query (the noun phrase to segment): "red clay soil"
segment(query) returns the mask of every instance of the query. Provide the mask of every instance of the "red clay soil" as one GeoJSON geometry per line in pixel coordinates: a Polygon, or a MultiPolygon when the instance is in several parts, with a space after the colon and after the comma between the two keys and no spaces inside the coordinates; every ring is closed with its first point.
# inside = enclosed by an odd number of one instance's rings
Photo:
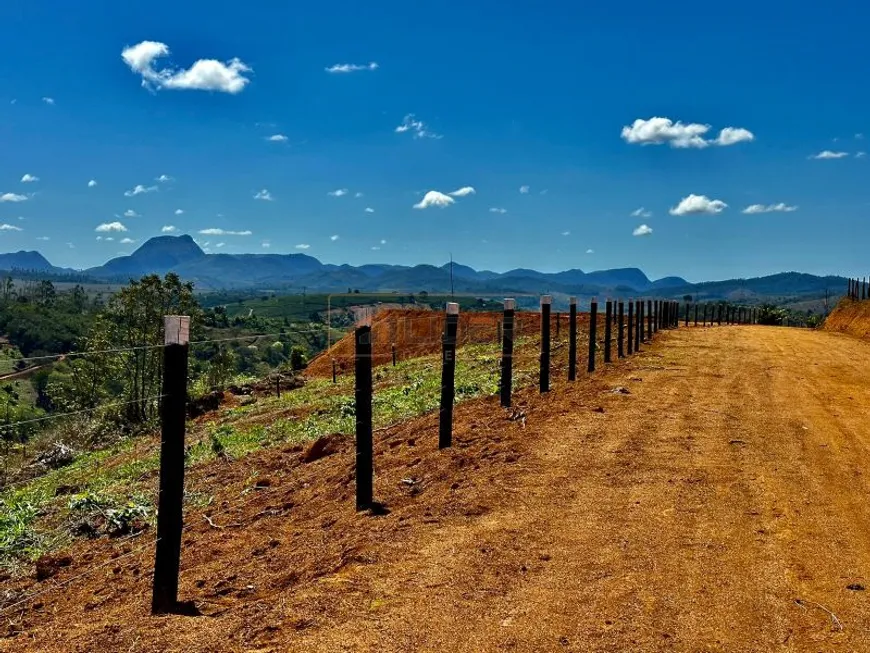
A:
{"type": "Polygon", "coordinates": [[[861,338],[870,338],[870,301],[856,301],[849,298],[843,298],[827,318],[824,324],[824,329],[828,331],[844,333],[861,338]]]}
{"type": "MultiPolygon", "coordinates": [[[[389,309],[378,312],[371,322],[372,332],[373,364],[380,365],[391,362],[393,345],[400,360],[438,353],[441,349],[441,338],[444,327],[444,312],[418,309],[389,309]]],[[[464,312],[460,314],[458,329],[458,345],[492,343],[498,343],[499,325],[503,319],[502,312],[464,312]]],[[[314,358],[306,369],[306,375],[314,377],[326,377],[332,375],[332,359],[335,359],[339,373],[345,373],[353,369],[354,345],[354,336],[352,332],[347,334],[327,351],[314,358]]],[[[515,333],[516,337],[539,334],[541,314],[534,312],[517,312],[515,316],[515,333]]],[[[567,335],[568,315],[563,313],[558,316],[560,335],[567,335]]],[[[588,327],[588,314],[578,314],[578,330],[585,332],[588,327]]],[[[551,318],[551,332],[555,337],[557,317],[555,313],[551,318]]]]}
{"type": "Polygon", "coordinates": [[[215,463],[195,473],[191,490],[216,493],[211,508],[187,510],[180,596],[195,603],[202,616],[148,616],[154,533],[132,540],[80,542],[65,554],[72,558],[48,580],[7,582],[0,593],[43,592],[29,602],[2,612],[1,651],[207,651],[211,652],[458,651],[870,651],[868,576],[870,572],[870,476],[865,473],[870,445],[866,424],[870,421],[870,343],[818,331],[748,326],[686,329],[663,333],[643,353],[569,385],[559,377],[551,393],[521,392],[513,410],[502,410],[492,398],[457,406],[454,448],[437,450],[437,417],[432,415],[376,433],[375,495],[390,511],[382,516],[354,512],[353,443],[341,437],[323,444],[328,455],[306,463],[304,450],[268,450],[234,463],[215,463]]]}

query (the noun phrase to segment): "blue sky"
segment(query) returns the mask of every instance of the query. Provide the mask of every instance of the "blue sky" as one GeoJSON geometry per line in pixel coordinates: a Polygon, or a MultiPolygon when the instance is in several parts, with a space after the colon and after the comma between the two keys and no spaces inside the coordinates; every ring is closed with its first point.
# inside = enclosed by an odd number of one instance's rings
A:
{"type": "Polygon", "coordinates": [[[64,3],[6,0],[0,32],[4,63],[0,73],[0,251],[39,249],[57,266],[88,267],[130,250],[169,226],[192,235],[212,252],[304,252],[327,262],[444,263],[449,257],[483,270],[641,267],[652,277],[676,274],[696,281],[797,270],[819,273],[867,274],[870,245],[870,158],[870,89],[866,82],[870,9],[856,3],[735,2],[714,11],[696,3],[524,3],[300,3],[108,2],[64,3]]]}

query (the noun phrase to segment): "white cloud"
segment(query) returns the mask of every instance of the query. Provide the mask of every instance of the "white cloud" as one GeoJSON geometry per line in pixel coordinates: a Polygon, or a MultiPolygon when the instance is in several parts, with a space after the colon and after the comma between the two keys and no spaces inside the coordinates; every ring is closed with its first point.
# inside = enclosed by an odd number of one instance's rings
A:
{"type": "Polygon", "coordinates": [[[136,242],[136,241],[130,238],[126,237],[118,241],[122,244],[131,244],[136,242]]]}
{"type": "Polygon", "coordinates": [[[676,207],[672,207],[668,212],[672,215],[679,216],[695,214],[705,214],[712,215],[720,213],[729,205],[720,200],[710,200],[706,195],[699,195],[691,194],[682,199],[676,207]]]}
{"type": "Polygon", "coordinates": [[[42,97],[42,101],[46,104],[50,105],[54,105],[56,103],[55,102],[54,98],[50,97],[42,97]]]}
{"type": "Polygon", "coordinates": [[[376,251],[380,250],[381,248],[378,246],[373,246],[372,245],[371,250],[376,251]]]}
{"type": "Polygon", "coordinates": [[[159,189],[155,186],[151,186],[147,187],[138,183],[133,189],[124,192],[125,197],[132,197],[138,195],[157,191],[159,189]]]}
{"type": "Polygon", "coordinates": [[[333,242],[338,240],[339,239],[339,235],[335,234],[335,235],[330,236],[330,240],[333,241],[333,242]]]}
{"type": "Polygon", "coordinates": [[[594,254],[594,250],[590,248],[586,250],[586,254],[594,254]]]}
{"type": "Polygon", "coordinates": [[[837,159],[844,158],[849,156],[848,152],[825,150],[816,154],[809,157],[809,158],[818,160],[837,159]]]}
{"type": "Polygon", "coordinates": [[[400,125],[393,130],[397,133],[412,132],[415,139],[420,138],[427,138],[440,139],[442,136],[428,130],[426,124],[422,121],[415,119],[415,114],[407,114],[400,125]]]}
{"type": "Polygon", "coordinates": [[[250,230],[236,231],[230,230],[226,230],[219,228],[207,228],[199,231],[198,233],[202,235],[227,236],[248,236],[253,234],[250,230]]]}
{"type": "Polygon", "coordinates": [[[39,177],[33,175],[28,173],[27,173],[22,176],[21,180],[21,183],[30,183],[39,181],[39,177]]]}
{"type": "Polygon", "coordinates": [[[28,200],[28,196],[12,193],[4,193],[0,195],[0,202],[22,202],[28,200]]]}
{"type": "Polygon", "coordinates": [[[176,69],[169,67],[157,71],[153,66],[156,59],[170,55],[170,50],[166,44],[153,41],[143,41],[138,44],[124,49],[121,54],[122,58],[133,71],[142,77],[142,85],[147,88],[162,89],[216,91],[233,94],[241,92],[250,80],[242,74],[253,71],[237,57],[223,63],[213,59],[199,59],[188,69],[176,69]]]}
{"type": "Polygon", "coordinates": [[[373,208],[369,207],[367,207],[363,210],[367,213],[373,213],[375,212],[373,208]]]}
{"type": "Polygon", "coordinates": [[[182,215],[184,212],[184,210],[179,208],[180,209],[176,209],[174,212],[175,215],[182,215]]]}
{"type": "Polygon", "coordinates": [[[341,197],[347,195],[349,191],[345,188],[341,188],[343,189],[339,189],[332,191],[328,192],[329,197],[330,196],[337,197],[341,197]]]}
{"type": "Polygon", "coordinates": [[[215,245],[216,248],[221,248],[225,246],[225,244],[224,242],[220,242],[215,245]]]}
{"type": "Polygon", "coordinates": [[[424,209],[433,206],[444,208],[456,202],[453,198],[440,192],[432,190],[427,192],[419,203],[413,205],[413,208],[420,209],[424,209]]]}
{"type": "Polygon", "coordinates": [[[156,178],[156,181],[161,183],[165,183],[169,182],[174,181],[174,178],[165,174],[161,174],[160,176],[156,178]]]}
{"type": "Polygon", "coordinates": [[[503,214],[507,213],[507,210],[503,208],[499,207],[492,207],[488,210],[493,213],[503,214]]]}
{"type": "Polygon", "coordinates": [[[566,231],[568,230],[561,232],[561,235],[564,236],[571,236],[570,231],[566,231]]]}
{"type": "Polygon", "coordinates": [[[271,247],[271,243],[268,241],[264,241],[261,243],[261,247],[264,248],[269,248],[271,247]]]}
{"type": "Polygon", "coordinates": [[[365,195],[361,192],[356,192],[354,195],[355,198],[361,198],[365,195]]]}
{"type": "Polygon", "coordinates": [[[377,62],[371,62],[367,64],[336,64],[330,67],[325,68],[326,71],[330,73],[348,73],[360,71],[372,71],[376,70],[380,67],[377,62]]]}
{"type": "Polygon", "coordinates": [[[522,194],[528,194],[530,191],[530,186],[526,185],[522,185],[521,187],[520,185],[519,192],[522,194]]]}
{"type": "Polygon", "coordinates": [[[641,225],[634,229],[632,233],[633,236],[644,236],[652,234],[653,230],[645,224],[641,224],[641,225]]]}
{"type": "Polygon", "coordinates": [[[387,244],[387,241],[385,239],[381,239],[380,242],[381,245],[383,245],[387,244]]]}
{"type": "Polygon", "coordinates": [[[473,187],[469,186],[465,186],[458,189],[448,194],[455,197],[463,197],[477,193],[473,187]]]}
{"type": "Polygon", "coordinates": [[[262,189],[254,195],[254,199],[266,201],[273,201],[273,197],[267,189],[262,189]]]}
{"type": "Polygon", "coordinates": [[[855,155],[855,158],[863,158],[866,156],[866,152],[862,151],[858,151],[855,155]]]}
{"type": "Polygon", "coordinates": [[[295,245],[295,248],[298,249],[302,250],[306,250],[310,248],[310,244],[306,244],[302,243],[304,244],[299,244],[295,245]]]}
{"type": "Polygon", "coordinates": [[[274,134],[266,138],[267,141],[274,142],[288,142],[288,137],[283,134],[274,134]]]}
{"type": "Polygon", "coordinates": [[[161,232],[164,233],[173,233],[177,231],[177,227],[173,225],[166,225],[162,227],[161,232]]]}
{"type": "Polygon", "coordinates": [[[50,239],[50,237],[44,236],[40,236],[42,237],[37,237],[36,240],[41,241],[49,241],[50,239]]]}
{"type": "Polygon", "coordinates": [[[116,221],[114,222],[101,224],[96,227],[95,231],[100,232],[126,232],[127,228],[120,222],[116,221]]]}
{"type": "Polygon", "coordinates": [[[88,182],[87,186],[90,188],[96,187],[98,185],[96,180],[92,179],[88,182]]]}
{"type": "Polygon", "coordinates": [[[3,223],[4,224],[0,224],[0,231],[15,231],[19,232],[24,230],[23,229],[14,225],[3,223]]]}
{"type": "Polygon", "coordinates": [[[641,207],[633,211],[629,214],[633,217],[649,218],[653,215],[651,211],[647,210],[643,207],[641,207]]]}
{"type": "Polygon", "coordinates": [[[754,134],[748,130],[741,128],[726,127],[720,131],[719,135],[715,141],[715,144],[721,146],[727,146],[742,142],[750,142],[754,140],[754,134]]]}
{"type": "Polygon", "coordinates": [[[134,210],[130,209],[129,209],[124,212],[123,216],[127,218],[131,218],[140,217],[134,210]]]}
{"type": "Polygon", "coordinates": [[[711,128],[708,124],[673,122],[670,118],[658,117],[653,117],[647,120],[636,119],[631,126],[623,126],[620,136],[629,144],[652,145],[667,144],[674,148],[704,148],[711,145],[728,146],[741,142],[754,140],[754,134],[743,128],[727,127],[721,130],[717,138],[708,140],[705,136],[711,128]]]}
{"type": "Polygon", "coordinates": [[[743,209],[742,213],[747,214],[758,214],[774,212],[792,212],[797,210],[798,206],[791,206],[784,203],[778,203],[769,205],[755,204],[749,206],[743,209]]]}

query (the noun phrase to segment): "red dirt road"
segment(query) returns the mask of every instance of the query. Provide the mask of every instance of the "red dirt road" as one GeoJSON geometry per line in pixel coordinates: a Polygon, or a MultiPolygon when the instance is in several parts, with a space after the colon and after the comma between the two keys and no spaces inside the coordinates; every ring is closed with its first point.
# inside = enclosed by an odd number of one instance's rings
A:
{"type": "MultiPolygon", "coordinates": [[[[231,519],[245,528],[217,530],[197,521],[186,541],[181,598],[205,598],[202,617],[146,617],[150,547],[136,562],[144,573],[108,572],[100,582],[46,594],[37,610],[12,615],[18,626],[0,640],[0,650],[19,651],[509,651],[870,651],[870,478],[865,472],[870,456],[870,343],[830,333],[766,327],[689,328],[661,334],[642,354],[571,386],[562,381],[543,399],[531,392],[519,399],[526,419],[508,419],[492,400],[458,407],[456,445],[450,453],[434,450],[435,419],[428,417],[382,435],[378,445],[376,493],[393,511],[385,517],[354,516],[345,477],[353,458],[349,447],[303,468],[277,454],[264,453],[255,463],[273,477],[269,490],[231,519]],[[286,514],[263,516],[263,506],[278,505],[292,495],[286,514]],[[256,551],[272,538],[281,544],[263,558],[256,551]],[[406,476],[421,484],[419,495],[402,488],[406,476]],[[229,577],[232,593],[218,591],[229,577]]],[[[222,481],[229,492],[244,475],[239,471],[222,481]]]]}

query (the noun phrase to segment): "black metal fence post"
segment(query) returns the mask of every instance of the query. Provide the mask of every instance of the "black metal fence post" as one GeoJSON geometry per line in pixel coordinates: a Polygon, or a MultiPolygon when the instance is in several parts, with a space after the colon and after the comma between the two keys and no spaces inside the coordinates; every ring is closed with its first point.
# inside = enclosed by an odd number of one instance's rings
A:
{"type": "Polygon", "coordinates": [[[568,380],[573,382],[576,378],[577,338],[577,297],[570,297],[569,302],[569,335],[568,366],[568,380]]]}
{"type": "Polygon", "coordinates": [[[647,310],[647,340],[650,341],[652,340],[653,330],[653,304],[652,300],[647,300],[646,308],[647,310]]]}
{"type": "Polygon", "coordinates": [[[183,518],[185,436],[187,401],[187,384],[190,318],[186,316],[164,316],[164,334],[162,400],[160,405],[161,435],[159,488],[157,523],[157,535],[152,593],[152,614],[160,614],[176,611],[178,607],[178,590],[183,518]]]}
{"type": "Polygon", "coordinates": [[[457,335],[459,319],[459,303],[448,302],[446,306],[445,327],[442,342],[442,371],[439,422],[439,448],[451,447],[452,442],[452,422],[455,393],[455,375],[457,335]]]}
{"type": "Polygon", "coordinates": [[[627,353],[630,357],[634,352],[634,332],[636,329],[634,322],[634,300],[629,300],[628,303],[627,332],[627,353]]]}
{"type": "Polygon", "coordinates": [[[592,298],[590,305],[589,347],[589,356],[587,370],[590,373],[594,372],[595,368],[595,358],[597,343],[596,344],[597,321],[597,312],[598,306],[596,298],[592,298]]]}
{"type": "Polygon", "coordinates": [[[605,306],[605,320],[604,343],[604,363],[611,363],[612,322],[613,316],[613,303],[611,299],[606,299],[605,306]]]}
{"type": "Polygon", "coordinates": [[[512,380],[512,367],[514,324],[514,320],[516,301],[511,298],[504,299],[503,325],[500,390],[500,402],[503,407],[511,407],[512,380]]]}
{"type": "Polygon", "coordinates": [[[549,392],[550,352],[550,322],[552,298],[550,295],[545,295],[540,298],[541,316],[541,347],[540,358],[539,389],[541,393],[549,392]]]}
{"type": "Polygon", "coordinates": [[[618,326],[617,343],[617,352],[618,358],[625,358],[624,343],[624,331],[625,327],[624,320],[624,301],[619,301],[617,305],[617,322],[618,326]]]}
{"type": "Polygon", "coordinates": [[[356,510],[361,511],[371,507],[373,500],[373,446],[372,423],[372,396],[373,392],[372,371],[372,349],[371,326],[365,325],[355,329],[355,405],[356,427],[356,510]]]}
{"type": "Polygon", "coordinates": [[[335,358],[332,358],[332,380],[333,384],[337,383],[337,373],[336,362],[335,358]]]}

